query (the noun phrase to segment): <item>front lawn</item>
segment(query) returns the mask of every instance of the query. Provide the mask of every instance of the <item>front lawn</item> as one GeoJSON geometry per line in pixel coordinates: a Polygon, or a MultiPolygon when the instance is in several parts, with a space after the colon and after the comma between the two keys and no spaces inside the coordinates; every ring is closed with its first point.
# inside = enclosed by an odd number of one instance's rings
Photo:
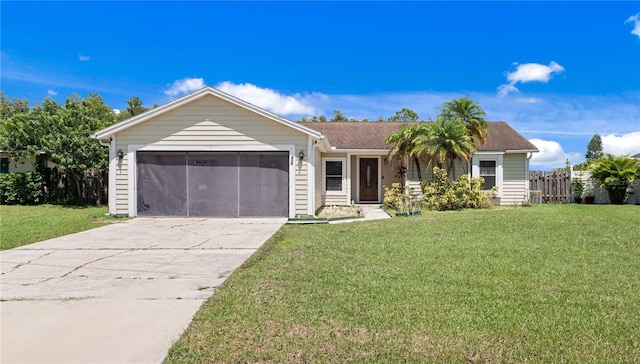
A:
{"type": "Polygon", "coordinates": [[[453,363],[510,362],[640,362],[640,210],[638,206],[562,205],[538,205],[532,207],[454,212],[428,212],[419,217],[413,217],[335,225],[286,225],[237,271],[233,274],[202,307],[181,339],[169,350],[168,363],[200,362],[417,362],[453,363]]]}
{"type": "Polygon", "coordinates": [[[9,249],[93,228],[111,223],[103,217],[108,211],[107,207],[79,207],[75,206],[67,207],[55,205],[20,206],[11,205],[9,206],[0,206],[0,250],[9,249]]]}

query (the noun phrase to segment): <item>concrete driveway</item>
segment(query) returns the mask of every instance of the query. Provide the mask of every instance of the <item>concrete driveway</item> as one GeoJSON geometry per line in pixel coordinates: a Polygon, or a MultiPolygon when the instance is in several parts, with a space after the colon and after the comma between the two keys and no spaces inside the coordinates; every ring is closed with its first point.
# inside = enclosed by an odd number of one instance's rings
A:
{"type": "Polygon", "coordinates": [[[179,337],[203,302],[211,296],[219,285],[285,223],[286,219],[137,218],[132,220],[1,252],[0,257],[0,363],[161,363],[174,340],[179,337]]]}

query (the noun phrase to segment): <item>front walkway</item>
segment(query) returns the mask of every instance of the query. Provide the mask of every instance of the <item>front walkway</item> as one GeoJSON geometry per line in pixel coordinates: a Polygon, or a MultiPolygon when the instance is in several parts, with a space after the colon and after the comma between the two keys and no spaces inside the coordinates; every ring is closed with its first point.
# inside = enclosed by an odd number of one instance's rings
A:
{"type": "Polygon", "coordinates": [[[354,219],[335,220],[330,222],[330,224],[344,223],[357,221],[368,220],[373,220],[386,219],[392,217],[383,210],[379,204],[361,204],[363,205],[356,205],[361,208],[363,212],[364,218],[354,219]]]}

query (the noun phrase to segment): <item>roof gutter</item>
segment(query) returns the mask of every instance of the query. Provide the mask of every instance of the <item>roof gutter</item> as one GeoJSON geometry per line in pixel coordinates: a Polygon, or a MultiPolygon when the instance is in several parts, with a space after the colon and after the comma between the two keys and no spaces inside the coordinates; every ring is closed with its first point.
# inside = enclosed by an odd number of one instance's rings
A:
{"type": "Polygon", "coordinates": [[[333,147],[330,147],[332,148],[328,150],[328,152],[333,153],[343,153],[364,154],[387,154],[389,153],[389,149],[341,149],[333,147]]]}
{"type": "Polygon", "coordinates": [[[524,149],[522,150],[505,150],[505,153],[532,153],[539,152],[539,150],[537,149],[524,149]]]}

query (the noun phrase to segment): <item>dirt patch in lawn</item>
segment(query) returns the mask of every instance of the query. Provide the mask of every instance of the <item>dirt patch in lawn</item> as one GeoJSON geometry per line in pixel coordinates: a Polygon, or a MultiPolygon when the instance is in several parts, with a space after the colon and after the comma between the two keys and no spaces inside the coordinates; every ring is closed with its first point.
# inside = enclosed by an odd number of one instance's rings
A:
{"type": "Polygon", "coordinates": [[[362,216],[362,210],[355,206],[324,206],[318,210],[317,216],[321,218],[326,218],[331,219],[335,218],[358,217],[362,216]]]}

